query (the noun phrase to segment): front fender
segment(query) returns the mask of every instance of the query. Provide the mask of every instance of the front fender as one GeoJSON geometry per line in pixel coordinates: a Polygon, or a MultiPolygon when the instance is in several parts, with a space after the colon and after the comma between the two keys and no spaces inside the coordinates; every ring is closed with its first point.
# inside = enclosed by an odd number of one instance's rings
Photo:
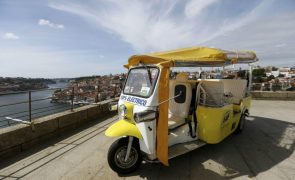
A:
{"type": "Polygon", "coordinates": [[[114,137],[129,136],[133,136],[139,138],[137,139],[142,139],[142,136],[139,130],[136,126],[137,125],[132,124],[132,123],[127,121],[123,119],[118,121],[112,125],[105,131],[105,135],[109,137],[114,137]]]}

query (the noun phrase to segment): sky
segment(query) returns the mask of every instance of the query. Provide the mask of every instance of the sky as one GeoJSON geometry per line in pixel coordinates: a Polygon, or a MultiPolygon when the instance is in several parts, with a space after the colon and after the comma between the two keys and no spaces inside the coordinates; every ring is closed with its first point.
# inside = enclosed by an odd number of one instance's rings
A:
{"type": "Polygon", "coordinates": [[[89,0],[85,1],[77,0],[0,0],[0,77],[39,77],[50,78],[73,77],[121,73],[128,71],[122,67],[131,55],[196,46],[204,46],[236,51],[241,50],[255,50],[260,60],[259,65],[265,66],[269,65],[280,66],[295,66],[295,0],[289,0],[160,0],[89,0]]]}

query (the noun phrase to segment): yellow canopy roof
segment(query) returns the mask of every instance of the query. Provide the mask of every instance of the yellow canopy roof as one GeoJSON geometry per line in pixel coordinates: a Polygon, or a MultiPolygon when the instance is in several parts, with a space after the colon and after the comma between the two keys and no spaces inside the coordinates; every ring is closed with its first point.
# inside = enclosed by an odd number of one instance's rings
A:
{"type": "Polygon", "coordinates": [[[186,48],[169,51],[154,53],[143,55],[134,55],[129,58],[128,63],[125,67],[135,66],[141,63],[148,64],[154,64],[167,63],[171,67],[193,67],[191,66],[201,67],[224,66],[232,64],[241,63],[239,64],[246,63],[252,63],[258,61],[255,52],[249,51],[236,51],[238,52],[231,51],[227,51],[219,49],[214,48],[200,47],[194,47],[190,48],[186,48]]]}

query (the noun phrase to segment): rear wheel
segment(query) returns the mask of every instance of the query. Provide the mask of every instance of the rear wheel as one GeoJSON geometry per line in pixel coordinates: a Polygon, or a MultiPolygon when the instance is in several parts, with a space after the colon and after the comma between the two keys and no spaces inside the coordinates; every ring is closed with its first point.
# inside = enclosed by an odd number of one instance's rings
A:
{"type": "Polygon", "coordinates": [[[240,119],[237,129],[235,131],[236,134],[240,133],[244,130],[246,122],[246,115],[247,114],[243,113],[240,118],[240,119]]]}
{"type": "Polygon", "coordinates": [[[137,139],[134,139],[132,146],[130,150],[130,154],[126,161],[125,160],[126,155],[127,151],[128,142],[128,138],[121,138],[113,143],[109,149],[108,154],[108,163],[111,168],[111,169],[120,174],[125,174],[130,173],[136,170],[141,165],[142,161],[142,156],[140,152],[139,143],[137,139]]]}

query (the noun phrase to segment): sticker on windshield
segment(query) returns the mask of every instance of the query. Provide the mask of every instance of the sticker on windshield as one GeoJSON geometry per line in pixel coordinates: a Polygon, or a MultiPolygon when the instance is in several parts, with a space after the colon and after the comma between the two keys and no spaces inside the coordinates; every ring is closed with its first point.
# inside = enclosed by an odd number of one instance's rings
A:
{"type": "Polygon", "coordinates": [[[128,93],[130,92],[130,87],[128,86],[125,87],[125,92],[128,93]]]}
{"type": "Polygon", "coordinates": [[[150,88],[148,87],[142,87],[140,93],[140,95],[145,96],[147,96],[149,94],[150,88]]]}

